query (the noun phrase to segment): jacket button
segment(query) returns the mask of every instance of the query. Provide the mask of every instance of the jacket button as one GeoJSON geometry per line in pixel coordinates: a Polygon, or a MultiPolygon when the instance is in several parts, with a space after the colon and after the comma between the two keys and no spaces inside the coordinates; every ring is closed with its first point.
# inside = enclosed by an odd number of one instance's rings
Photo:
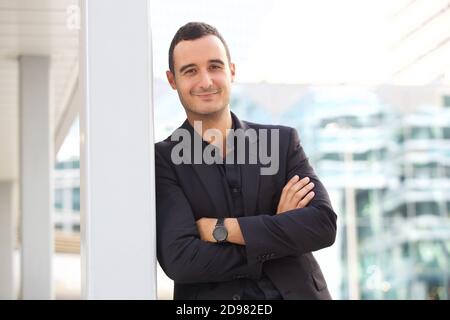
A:
{"type": "Polygon", "coordinates": [[[240,298],[240,295],[236,294],[234,295],[233,295],[232,299],[235,300],[240,300],[241,296],[240,298]]]}

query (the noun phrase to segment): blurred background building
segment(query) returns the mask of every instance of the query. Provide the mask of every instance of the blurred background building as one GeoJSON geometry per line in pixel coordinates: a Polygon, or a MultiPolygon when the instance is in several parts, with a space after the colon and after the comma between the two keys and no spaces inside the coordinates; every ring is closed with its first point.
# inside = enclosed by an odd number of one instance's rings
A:
{"type": "MultiPolygon", "coordinates": [[[[212,8],[208,1],[151,1],[153,49],[155,140],[162,140],[181,124],[185,117],[177,95],[166,83],[164,72],[167,68],[167,51],[171,38],[180,25],[192,20],[205,21],[217,26],[229,43],[232,59],[237,63],[237,80],[233,90],[231,108],[240,118],[254,122],[290,125],[298,129],[302,143],[313,166],[329,192],[334,207],[339,216],[337,242],[331,247],[314,253],[322,267],[333,297],[337,299],[450,299],[450,61],[450,0],[342,1],[228,1],[218,10],[212,8]]],[[[56,299],[77,299],[81,297],[80,264],[80,200],[78,94],[79,43],[78,1],[46,1],[0,0],[0,220],[10,223],[6,217],[13,211],[15,228],[14,263],[15,297],[20,297],[21,267],[21,248],[20,209],[10,204],[10,184],[19,185],[19,124],[20,64],[18,56],[43,55],[50,57],[50,79],[53,127],[55,138],[55,163],[53,172],[54,274],[56,299]]],[[[171,299],[172,282],[158,268],[158,298],[171,299]]],[[[0,258],[9,252],[9,239],[0,233],[0,258]]],[[[0,266],[0,277],[10,271],[0,266]]]]}

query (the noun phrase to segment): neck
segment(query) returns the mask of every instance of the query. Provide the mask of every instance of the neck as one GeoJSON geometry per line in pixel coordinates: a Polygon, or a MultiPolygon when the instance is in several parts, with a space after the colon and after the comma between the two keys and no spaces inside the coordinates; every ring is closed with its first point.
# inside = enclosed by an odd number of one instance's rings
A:
{"type": "MultiPolygon", "coordinates": [[[[223,137],[222,146],[226,146],[226,142],[227,134],[226,130],[232,128],[232,120],[231,113],[229,107],[227,107],[217,112],[212,114],[203,115],[201,114],[195,114],[187,111],[187,117],[188,121],[191,125],[204,140],[214,144],[217,144],[205,138],[205,132],[209,129],[216,129],[220,131],[223,137]],[[200,133],[198,129],[194,124],[195,121],[201,121],[202,124],[200,133]]],[[[223,148],[223,156],[225,153],[227,148],[223,148]]]]}
{"type": "Polygon", "coordinates": [[[202,132],[196,132],[203,137],[206,130],[211,129],[216,129],[221,132],[223,137],[226,137],[226,130],[231,129],[232,125],[232,120],[230,111],[228,106],[222,110],[213,114],[204,115],[200,114],[187,113],[187,118],[192,127],[194,127],[194,121],[202,121],[202,132]]]}

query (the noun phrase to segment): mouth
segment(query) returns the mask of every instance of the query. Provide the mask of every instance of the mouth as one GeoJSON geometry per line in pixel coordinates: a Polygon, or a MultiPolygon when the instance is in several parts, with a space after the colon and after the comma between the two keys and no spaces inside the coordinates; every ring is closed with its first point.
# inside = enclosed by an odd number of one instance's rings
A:
{"type": "Polygon", "coordinates": [[[213,90],[215,91],[203,92],[192,93],[192,95],[202,98],[210,98],[217,94],[221,92],[221,90],[213,90]]]}

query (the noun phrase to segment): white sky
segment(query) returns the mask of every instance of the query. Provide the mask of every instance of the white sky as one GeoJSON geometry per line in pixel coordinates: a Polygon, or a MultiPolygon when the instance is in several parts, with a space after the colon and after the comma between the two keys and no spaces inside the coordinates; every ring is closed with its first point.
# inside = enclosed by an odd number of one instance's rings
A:
{"type": "Polygon", "coordinates": [[[70,160],[74,157],[79,157],[80,146],[79,131],[79,122],[78,117],[75,122],[72,126],[63,143],[57,155],[57,160],[58,162],[70,160]]]}
{"type": "Polygon", "coordinates": [[[216,26],[223,35],[230,48],[232,59],[237,65],[237,82],[308,83],[340,83],[344,82],[377,83],[388,81],[392,67],[389,59],[389,46],[395,35],[392,31],[392,15],[410,0],[342,0],[338,1],[326,0],[277,0],[229,0],[225,1],[195,0],[186,1],[178,0],[155,0],[151,2],[152,16],[154,72],[155,77],[164,78],[167,67],[167,54],[170,41],[178,28],[189,21],[203,21],[216,26]]]}

